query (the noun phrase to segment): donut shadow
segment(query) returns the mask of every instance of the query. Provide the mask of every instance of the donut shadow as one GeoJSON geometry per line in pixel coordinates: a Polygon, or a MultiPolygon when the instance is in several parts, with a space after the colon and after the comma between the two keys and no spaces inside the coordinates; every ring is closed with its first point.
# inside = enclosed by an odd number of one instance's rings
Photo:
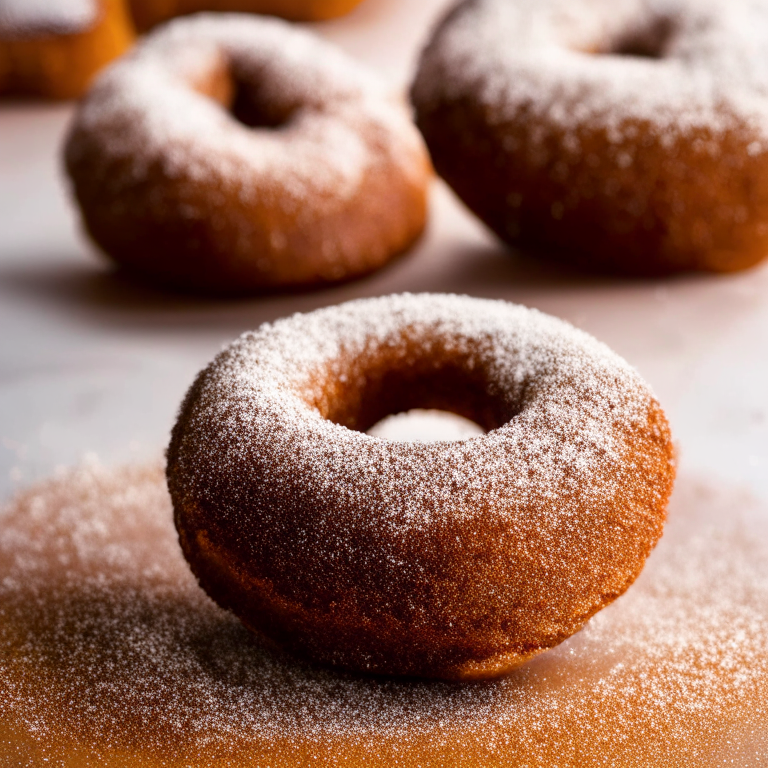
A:
{"type": "Polygon", "coordinates": [[[43,113],[48,114],[54,112],[61,112],[72,106],[76,103],[77,99],[67,99],[63,100],[49,99],[32,94],[9,92],[4,92],[0,104],[0,114],[6,114],[24,110],[31,113],[43,113]]]}
{"type": "Polygon", "coordinates": [[[509,247],[500,242],[468,243],[450,246],[447,256],[439,262],[433,257],[432,271],[428,274],[417,274],[407,290],[420,290],[462,293],[488,298],[512,298],[521,294],[546,292],[554,294],[583,291],[607,291],[619,289],[652,289],[692,280],[707,281],[713,277],[699,273],[683,273],[662,278],[599,272],[568,264],[548,254],[509,247]]]}
{"type": "Polygon", "coordinates": [[[205,303],[201,300],[170,293],[145,283],[118,269],[102,268],[92,265],[62,261],[58,264],[51,264],[44,267],[27,268],[22,266],[3,267],[0,273],[0,281],[13,291],[19,294],[53,300],[59,303],[103,308],[132,310],[173,308],[205,303]]]}
{"type": "Polygon", "coordinates": [[[452,269],[446,276],[446,281],[453,289],[481,291],[507,292],[511,289],[571,289],[583,287],[608,286],[621,281],[615,277],[586,272],[555,261],[543,255],[511,248],[499,243],[495,245],[476,245],[463,248],[460,258],[456,259],[452,269]]]}
{"type": "Polygon", "coordinates": [[[90,325],[97,324],[142,331],[179,329],[236,332],[294,311],[306,311],[335,302],[333,293],[338,286],[331,286],[316,290],[229,297],[202,295],[198,293],[173,290],[147,282],[124,270],[101,265],[62,259],[61,263],[0,266],[0,287],[6,295],[25,298],[45,309],[53,307],[90,325]]]}
{"type": "Polygon", "coordinates": [[[535,306],[564,295],[599,294],[619,290],[650,290],[693,282],[699,284],[716,280],[718,275],[686,274],[664,279],[634,278],[586,272],[538,254],[511,249],[492,239],[445,238],[429,233],[414,248],[377,271],[346,282],[246,295],[208,295],[161,286],[98,259],[74,259],[70,256],[0,265],[0,291],[14,298],[21,297],[46,310],[52,307],[90,326],[97,325],[140,331],[178,330],[235,333],[296,312],[303,312],[353,299],[406,292],[442,292],[510,300],[535,306]]]}

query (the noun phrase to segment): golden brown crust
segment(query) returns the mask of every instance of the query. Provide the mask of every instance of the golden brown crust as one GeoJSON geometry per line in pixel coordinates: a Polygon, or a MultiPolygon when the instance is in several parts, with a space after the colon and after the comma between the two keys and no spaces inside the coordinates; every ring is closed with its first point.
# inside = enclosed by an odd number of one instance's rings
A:
{"type": "Polygon", "coordinates": [[[0,94],[14,96],[33,96],[51,99],[70,99],[79,97],[84,93],[98,71],[129,48],[134,39],[133,25],[121,0],[101,0],[98,21],[91,28],[68,34],[45,33],[40,35],[5,37],[0,32],[0,94]]]}
{"type": "Polygon", "coordinates": [[[204,590],[257,633],[297,655],[350,670],[460,680],[499,676],[567,638],[632,584],[661,534],[675,471],[670,431],[661,408],[631,369],[593,340],[556,321],[504,303],[456,297],[406,296],[354,302],[267,326],[235,343],[201,374],[183,404],[168,453],[168,479],[182,549],[204,590]],[[389,411],[438,406],[472,418],[490,430],[486,436],[453,443],[397,443],[359,433],[389,411]]]}
{"type": "Polygon", "coordinates": [[[149,194],[165,200],[181,200],[202,210],[210,207],[211,188],[193,187],[167,176],[159,169],[152,169],[144,183],[120,194],[125,206],[117,210],[105,205],[101,186],[89,172],[87,161],[73,172],[78,176],[77,193],[88,233],[111,259],[141,277],[166,285],[207,293],[235,295],[290,288],[311,288],[362,276],[380,268],[409,249],[421,235],[427,218],[426,180],[430,167],[425,163],[421,182],[412,182],[394,169],[371,169],[361,183],[355,198],[331,215],[306,225],[306,210],[287,209],[278,201],[260,200],[257,211],[250,201],[243,201],[235,184],[220,197],[216,208],[226,209],[228,219],[255,219],[260,225],[252,238],[243,242],[236,227],[220,228],[214,218],[202,218],[193,223],[179,221],[175,211],[148,206],[149,194]],[[325,242],[337,239],[339,232],[349,244],[346,256],[330,266],[322,248],[325,242]],[[275,248],[272,232],[287,233],[288,240],[275,248]],[[268,271],[258,268],[257,257],[268,259],[271,267],[268,271]]]}
{"type": "MultiPolygon", "coordinates": [[[[689,270],[730,272],[753,267],[768,255],[768,154],[753,158],[747,150],[753,138],[731,133],[716,138],[717,152],[708,151],[715,137],[705,130],[698,137],[691,134],[670,146],[648,126],[638,122],[629,127],[643,151],[643,161],[620,169],[609,158],[615,147],[606,130],[583,128],[577,134],[583,153],[580,159],[570,163],[566,179],[541,168],[529,151],[531,134],[537,127],[514,122],[489,124],[478,105],[462,100],[419,112],[417,122],[428,143],[435,168],[474,213],[504,241],[566,263],[610,273],[656,276],[689,270]],[[643,196],[647,201],[642,217],[624,208],[624,199],[643,196]],[[512,143],[520,149],[514,153],[503,149],[512,143]],[[725,167],[722,157],[731,158],[725,167]]],[[[548,126],[546,141],[559,147],[572,133],[548,126]]]]}
{"type": "Polygon", "coordinates": [[[131,0],[131,9],[138,29],[146,30],[157,24],[177,16],[206,11],[255,13],[281,17],[293,21],[318,21],[334,18],[348,13],[359,4],[362,0],[131,0]]]}
{"type": "Polygon", "coordinates": [[[375,78],[326,43],[281,21],[247,16],[210,14],[176,20],[144,40],[131,57],[107,72],[84,101],[67,140],[66,161],[87,230],[104,252],[124,267],[161,283],[212,293],[246,293],[317,285],[358,277],[380,267],[406,250],[420,235],[425,225],[431,168],[425,147],[402,102],[375,78]]]}

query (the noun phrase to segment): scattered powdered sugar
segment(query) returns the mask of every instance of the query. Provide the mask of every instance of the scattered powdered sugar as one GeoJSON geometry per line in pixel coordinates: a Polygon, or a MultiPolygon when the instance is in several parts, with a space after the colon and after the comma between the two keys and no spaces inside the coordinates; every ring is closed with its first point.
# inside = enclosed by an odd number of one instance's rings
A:
{"type": "Polygon", "coordinates": [[[682,478],[673,501],[668,531],[635,586],[573,638],[505,678],[486,683],[461,685],[355,677],[304,666],[269,653],[234,618],[211,603],[197,586],[179,551],[161,467],[110,471],[89,465],[23,493],[0,514],[0,758],[15,766],[116,765],[217,767],[320,765],[479,765],[488,766],[663,765],[672,768],[763,765],[768,755],[768,512],[741,494],[682,478]]]}
{"type": "Polygon", "coordinates": [[[680,136],[701,129],[712,135],[734,130],[752,134],[751,153],[768,151],[768,6],[759,0],[466,0],[457,5],[441,24],[423,54],[413,93],[419,107],[465,98],[481,105],[493,125],[525,115],[529,121],[559,126],[578,152],[579,126],[603,126],[616,144],[633,141],[640,121],[671,144],[680,136]],[[630,44],[644,48],[638,56],[630,44]]]}
{"type": "MultiPolygon", "coordinates": [[[[267,201],[279,196],[300,221],[308,199],[329,207],[355,194],[364,175],[384,163],[394,163],[408,175],[423,174],[425,150],[403,104],[379,79],[329,44],[280,20],[242,15],[202,14],[176,20],[148,36],[127,56],[103,73],[86,99],[73,124],[67,151],[68,163],[90,162],[108,197],[139,184],[159,168],[165,178],[207,186],[212,196],[236,193],[243,201],[267,201]],[[286,121],[278,128],[254,128],[240,122],[221,104],[202,91],[222,76],[251,92],[251,97],[286,121]]],[[[188,218],[212,214],[189,209],[188,218]]]]}
{"type": "Polygon", "coordinates": [[[84,31],[94,26],[99,14],[99,6],[96,0],[0,0],[0,39],[5,38],[32,37],[39,35],[61,35],[72,34],[84,31]]]}

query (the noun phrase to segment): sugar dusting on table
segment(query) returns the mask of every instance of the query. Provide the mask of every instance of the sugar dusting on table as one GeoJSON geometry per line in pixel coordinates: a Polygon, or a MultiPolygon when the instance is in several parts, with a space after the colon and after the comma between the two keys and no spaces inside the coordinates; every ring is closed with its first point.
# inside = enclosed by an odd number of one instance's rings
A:
{"type": "Polygon", "coordinates": [[[461,685],[359,678],[301,666],[271,654],[200,592],[178,549],[161,467],[108,470],[89,465],[29,490],[4,509],[0,536],[0,727],[16,732],[16,747],[55,761],[76,745],[96,766],[129,754],[138,764],[199,766],[290,765],[315,759],[325,765],[369,764],[470,765],[662,764],[668,766],[758,765],[768,757],[768,509],[742,496],[687,480],[678,488],[669,532],[634,588],[572,639],[508,677],[490,683],[461,685]]]}
{"type": "MultiPolygon", "coordinates": [[[[202,594],[180,554],[161,468],[110,470],[87,467],[24,493],[3,512],[0,536],[0,725],[14,733],[14,743],[53,758],[77,744],[98,765],[121,753],[169,765],[280,765],[315,759],[325,764],[415,764],[474,763],[537,765],[653,761],[672,766],[710,765],[738,754],[767,756],[768,630],[768,511],[731,494],[717,495],[688,482],[679,489],[669,531],[635,587],[576,636],[507,677],[488,683],[463,685],[364,678],[308,667],[272,654],[202,594]]],[[[459,298],[402,296],[364,302],[282,321],[241,338],[222,358],[213,378],[240,395],[288,403],[285,385],[335,357],[341,340],[355,358],[371,343],[394,342],[403,329],[421,333],[439,323],[442,338],[459,348],[470,338],[478,359],[496,354],[499,377],[510,376],[510,391],[516,392],[530,373],[544,392],[529,408],[546,406],[548,375],[563,393],[564,376],[590,397],[569,418],[584,420],[595,451],[591,468],[613,462],[611,441],[595,441],[595,426],[605,418],[595,403],[610,405],[603,375],[625,384],[635,399],[615,402],[618,423],[633,423],[650,395],[634,372],[604,346],[563,323],[516,306],[459,298]],[[488,350],[476,339],[491,328],[495,334],[488,350]],[[256,341],[260,352],[257,368],[249,357],[256,341]],[[270,384],[270,372],[283,387],[270,384]]],[[[433,484],[443,482],[432,459],[458,450],[476,457],[478,440],[410,445],[429,459],[433,484]]],[[[334,446],[336,432],[367,446],[388,446],[387,441],[354,432],[317,416],[315,425],[334,446]]],[[[411,531],[423,523],[416,506],[398,520],[411,531]]],[[[312,411],[301,412],[303,429],[312,411]]]]}

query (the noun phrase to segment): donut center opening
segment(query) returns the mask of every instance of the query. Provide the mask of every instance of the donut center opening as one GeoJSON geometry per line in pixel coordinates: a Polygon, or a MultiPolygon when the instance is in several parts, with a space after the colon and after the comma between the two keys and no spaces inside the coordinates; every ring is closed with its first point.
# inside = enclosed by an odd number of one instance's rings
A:
{"type": "Polygon", "coordinates": [[[269,129],[276,130],[286,125],[290,120],[294,110],[271,102],[260,93],[258,87],[233,77],[232,92],[229,103],[229,110],[231,114],[237,121],[250,128],[269,129]]]}
{"type": "Polygon", "coordinates": [[[241,71],[236,65],[225,57],[221,57],[218,63],[191,84],[192,88],[199,93],[215,101],[238,122],[252,129],[278,130],[290,122],[299,106],[269,92],[268,85],[258,73],[241,71]]]}
{"type": "Polygon", "coordinates": [[[666,17],[658,17],[645,26],[632,29],[617,37],[607,49],[600,52],[611,55],[659,59],[665,58],[675,33],[676,26],[673,19],[666,17]]]}
{"type": "Polygon", "coordinates": [[[509,421],[519,412],[518,393],[511,393],[496,383],[494,373],[469,349],[458,355],[455,349],[445,349],[436,344],[425,350],[416,341],[401,346],[395,345],[370,351],[366,354],[335,361],[313,381],[307,401],[325,418],[354,430],[400,440],[417,439],[421,441],[463,439],[496,429],[509,421]],[[402,434],[418,434],[416,438],[397,435],[402,434]]]}
{"type": "Polygon", "coordinates": [[[395,441],[418,442],[448,441],[468,439],[485,434],[485,430],[475,422],[451,412],[433,409],[411,409],[411,410],[387,416],[367,430],[368,434],[374,436],[395,441]]]}

